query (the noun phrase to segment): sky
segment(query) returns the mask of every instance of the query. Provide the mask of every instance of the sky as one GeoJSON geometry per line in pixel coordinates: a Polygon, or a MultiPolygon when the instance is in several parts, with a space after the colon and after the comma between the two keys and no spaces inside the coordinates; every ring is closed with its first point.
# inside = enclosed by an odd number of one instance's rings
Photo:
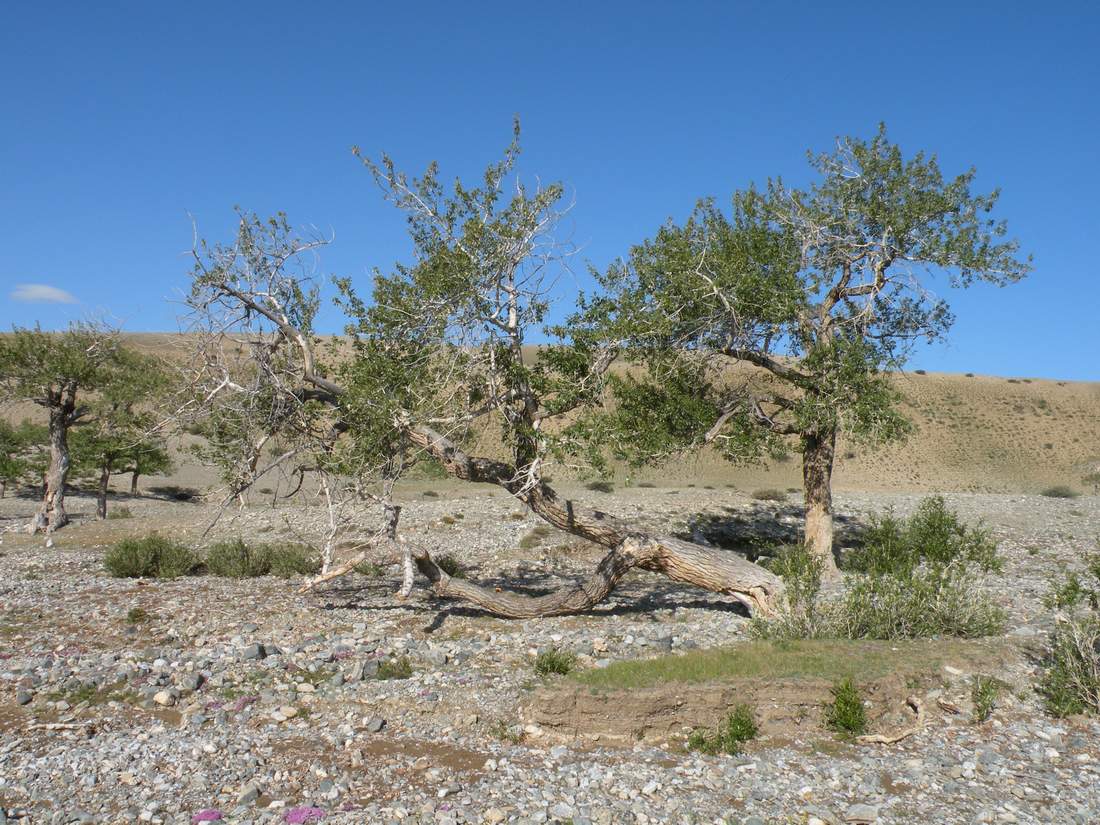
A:
{"type": "MultiPolygon", "coordinates": [[[[524,128],[521,176],[562,181],[575,204],[563,229],[581,251],[559,289],[566,308],[579,288],[591,287],[585,262],[601,268],[671,219],[682,220],[703,195],[727,202],[732,191],[777,174],[796,184],[807,180],[806,149],[828,150],[839,135],[871,136],[881,120],[905,152],[936,152],[946,174],[976,166],[978,190],[1002,189],[998,213],[1035,260],[1035,271],[1019,285],[943,291],[958,318],[947,342],[918,349],[908,365],[911,369],[1100,381],[1100,280],[1095,247],[1100,239],[1100,5],[1089,2],[678,2],[432,3],[77,2],[0,4],[0,330],[16,325],[61,328],[74,319],[105,316],[131,331],[175,331],[189,277],[193,222],[202,238],[229,240],[237,205],[264,215],[283,210],[295,226],[314,226],[336,238],[319,259],[319,274],[349,276],[366,288],[371,271],[409,258],[404,222],[349,151],[386,152],[411,173],[438,159],[444,179],[476,175],[506,146],[516,114],[524,128]]],[[[341,331],[339,311],[324,309],[321,331],[341,331]]]]}

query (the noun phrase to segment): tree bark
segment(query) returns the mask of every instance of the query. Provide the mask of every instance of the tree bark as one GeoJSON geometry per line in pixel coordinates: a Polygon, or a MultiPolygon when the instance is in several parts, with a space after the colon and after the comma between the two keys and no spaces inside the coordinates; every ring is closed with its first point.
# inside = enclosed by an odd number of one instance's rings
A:
{"type": "Polygon", "coordinates": [[[138,482],[139,474],[136,470],[132,472],[130,488],[130,495],[136,495],[138,491],[138,482]]]}
{"type": "Polygon", "coordinates": [[[71,462],[67,437],[69,428],[77,416],[75,408],[76,384],[70,381],[51,394],[47,405],[49,420],[50,463],[45,475],[45,490],[42,502],[30,526],[30,533],[42,531],[49,533],[67,524],[69,520],[65,508],[65,485],[71,462]]]}
{"type": "Polygon", "coordinates": [[[105,465],[102,469],[99,481],[97,493],[97,518],[102,519],[107,519],[107,497],[110,478],[111,473],[109,467],[105,465]]]}
{"type": "Polygon", "coordinates": [[[828,578],[834,578],[839,575],[833,552],[833,516],[831,482],[835,456],[836,429],[830,429],[824,432],[812,432],[803,435],[802,442],[805,515],[804,542],[810,553],[821,562],[823,575],[828,578]]]}
{"type": "Polygon", "coordinates": [[[427,450],[455,477],[471,481],[498,484],[551,525],[610,549],[593,574],[576,585],[548,595],[533,598],[479,587],[471,582],[449,578],[422,549],[414,554],[418,568],[433,584],[437,595],[466,599],[498,615],[511,618],[527,618],[585,611],[606,598],[627,572],[634,568],[660,573],[672,579],[736,598],[754,614],[766,616],[776,612],[784,587],[779,577],[731,552],[640,531],[603,512],[560,497],[549,485],[540,480],[530,487],[527,475],[506,462],[467,455],[451,441],[428,427],[415,426],[408,433],[411,442],[427,450]]]}

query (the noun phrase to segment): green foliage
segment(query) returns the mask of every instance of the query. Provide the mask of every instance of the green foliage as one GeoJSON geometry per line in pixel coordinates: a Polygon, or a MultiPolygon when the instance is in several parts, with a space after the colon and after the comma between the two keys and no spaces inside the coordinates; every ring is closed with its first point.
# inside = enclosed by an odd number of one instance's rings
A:
{"type": "Polygon", "coordinates": [[[133,514],[129,507],[123,505],[121,506],[117,506],[112,509],[108,515],[108,518],[113,520],[128,519],[133,517],[133,514]]]}
{"type": "Polygon", "coordinates": [[[995,543],[983,527],[968,527],[948,508],[942,496],[933,496],[923,500],[910,518],[903,522],[890,515],[875,518],[862,538],[862,543],[845,557],[844,564],[847,569],[871,575],[890,575],[906,578],[922,565],[933,571],[944,571],[953,565],[974,565],[984,571],[999,571],[1003,564],[997,556],[995,543]]]}
{"type": "Polygon", "coordinates": [[[0,419],[0,482],[6,485],[20,483],[40,478],[45,466],[45,449],[47,442],[46,428],[36,425],[26,418],[19,425],[14,426],[7,421],[0,419]]]}
{"type": "Polygon", "coordinates": [[[1079,497],[1079,493],[1067,485],[1060,484],[1048,487],[1041,491],[1041,495],[1053,498],[1061,498],[1066,499],[1079,497]]]}
{"type": "Polygon", "coordinates": [[[824,719],[827,727],[846,738],[852,738],[866,733],[868,724],[862,697],[858,689],[849,677],[832,686],[832,700],[824,707],[824,719]]]}
{"type": "Polygon", "coordinates": [[[126,619],[127,624],[134,625],[145,623],[152,619],[153,615],[143,608],[139,607],[134,607],[127,612],[126,619]]]}
{"type": "Polygon", "coordinates": [[[207,571],[212,575],[230,578],[249,578],[267,575],[271,570],[270,549],[263,545],[255,547],[248,545],[241,538],[231,540],[220,542],[213,545],[207,553],[206,562],[207,571]]]}
{"type": "Polygon", "coordinates": [[[556,675],[566,675],[576,667],[576,656],[572,652],[564,651],[554,647],[539,653],[534,662],[534,670],[539,676],[556,675]]]}
{"type": "Polygon", "coordinates": [[[440,569],[452,578],[463,579],[467,578],[466,572],[462,564],[451,554],[445,554],[433,559],[440,569]]]}
{"type": "Polygon", "coordinates": [[[397,657],[399,658],[387,659],[380,662],[376,678],[380,680],[400,680],[410,678],[414,672],[410,661],[407,656],[397,657]]]}
{"type": "Polygon", "coordinates": [[[1044,599],[1045,606],[1059,611],[1043,666],[1043,672],[1038,688],[1050,713],[1059,717],[1081,713],[1100,714],[1100,555],[1092,555],[1086,559],[1084,572],[1069,572],[1061,582],[1054,582],[1050,592],[1044,599]]]}
{"type": "Polygon", "coordinates": [[[986,675],[975,675],[971,689],[971,697],[973,708],[973,717],[975,722],[980,723],[988,720],[996,706],[1003,684],[994,677],[986,675]]]}
{"type": "Polygon", "coordinates": [[[172,579],[194,572],[200,561],[188,547],[155,533],[140,538],[130,538],[119,541],[108,550],[104,558],[105,569],[114,577],[172,579]]]}
{"type": "Polygon", "coordinates": [[[595,480],[597,481],[588,482],[585,486],[587,490],[603,493],[614,493],[614,486],[612,482],[605,480],[595,480]]]}
{"type": "Polygon", "coordinates": [[[742,703],[734,707],[713,731],[700,728],[692,731],[687,742],[688,749],[711,755],[722,753],[733,755],[740,753],[745,742],[752,741],[758,734],[758,728],[751,706],[742,703]]]}
{"type": "Polygon", "coordinates": [[[1001,568],[994,543],[984,529],[964,527],[939,496],[924,500],[911,518],[903,522],[889,515],[875,520],[864,535],[862,546],[849,554],[844,565],[853,572],[841,593],[824,602],[820,597],[820,563],[803,547],[784,548],[768,566],[785,580],[788,603],[775,619],[754,621],[752,630],[758,637],[771,639],[836,638],[897,639],[948,636],[971,638],[996,634],[1004,628],[1005,614],[978,585],[975,570],[994,571],[1001,568]]]}

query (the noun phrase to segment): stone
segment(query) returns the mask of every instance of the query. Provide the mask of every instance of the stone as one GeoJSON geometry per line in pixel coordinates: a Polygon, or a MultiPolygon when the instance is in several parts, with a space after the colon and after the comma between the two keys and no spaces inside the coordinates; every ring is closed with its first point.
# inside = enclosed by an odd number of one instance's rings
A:
{"type": "Polygon", "coordinates": [[[176,698],[171,691],[166,690],[162,690],[153,695],[153,701],[160,706],[170,707],[176,704],[176,698]]]}
{"type": "Polygon", "coordinates": [[[242,788],[236,799],[236,805],[247,805],[257,800],[260,794],[260,789],[256,783],[249,783],[242,788]]]}
{"type": "Polygon", "coordinates": [[[858,803],[850,806],[845,813],[844,818],[845,822],[854,823],[861,825],[865,825],[876,822],[878,818],[878,807],[869,805],[858,803]]]}
{"type": "Polygon", "coordinates": [[[255,643],[244,648],[241,654],[242,658],[246,660],[261,660],[268,654],[263,644],[255,643]]]}
{"type": "Polygon", "coordinates": [[[364,726],[367,731],[371,733],[377,733],[381,731],[385,725],[385,720],[380,717],[372,717],[367,720],[364,726]]]}
{"type": "Polygon", "coordinates": [[[16,701],[21,706],[29,705],[33,699],[33,693],[25,689],[19,689],[16,693],[16,701]]]}
{"type": "Polygon", "coordinates": [[[503,810],[494,807],[487,810],[482,816],[482,822],[488,825],[498,825],[506,820],[507,816],[503,810]]]}

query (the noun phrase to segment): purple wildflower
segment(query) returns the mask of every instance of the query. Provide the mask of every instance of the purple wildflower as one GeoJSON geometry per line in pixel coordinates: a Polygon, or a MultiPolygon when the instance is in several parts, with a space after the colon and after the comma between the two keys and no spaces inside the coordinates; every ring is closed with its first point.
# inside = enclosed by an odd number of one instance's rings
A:
{"type": "Polygon", "coordinates": [[[223,819],[223,813],[218,809],[205,809],[194,814],[191,820],[194,823],[219,821],[223,819]]]}
{"type": "Polygon", "coordinates": [[[247,696],[242,696],[237,699],[231,707],[231,711],[238,712],[243,710],[250,705],[258,701],[258,697],[254,695],[249,695],[247,696]]]}
{"type": "Polygon", "coordinates": [[[284,816],[284,821],[289,825],[303,825],[306,823],[312,823],[324,818],[325,814],[324,810],[316,807],[307,806],[294,808],[287,811],[284,816]]]}

